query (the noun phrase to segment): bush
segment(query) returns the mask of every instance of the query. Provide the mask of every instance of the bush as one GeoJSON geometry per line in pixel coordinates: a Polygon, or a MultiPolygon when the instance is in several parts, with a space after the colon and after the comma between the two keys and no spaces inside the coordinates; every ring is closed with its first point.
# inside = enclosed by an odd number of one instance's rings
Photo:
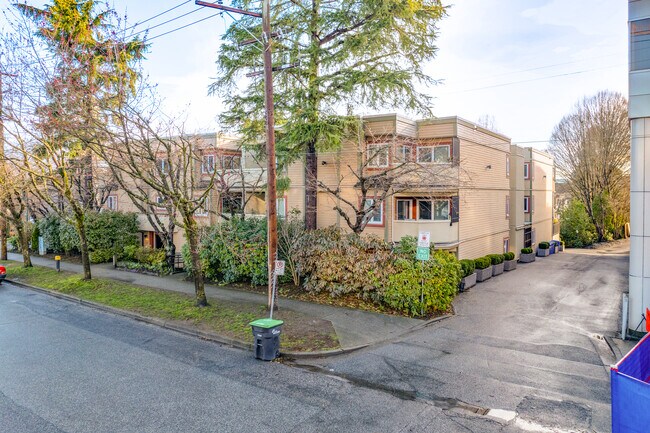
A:
{"type": "Polygon", "coordinates": [[[567,247],[575,247],[579,248],[591,245],[597,240],[597,234],[596,229],[589,216],[584,205],[578,200],[574,198],[562,212],[560,216],[560,234],[561,238],[565,243],[567,247]]]}
{"type": "Polygon", "coordinates": [[[468,276],[475,272],[475,264],[473,260],[465,259],[461,260],[460,259],[460,263],[462,271],[462,276],[463,278],[468,276]]]}
{"type": "Polygon", "coordinates": [[[63,252],[64,250],[62,247],[60,239],[60,225],[61,221],[59,216],[51,214],[39,220],[38,225],[40,233],[44,240],[45,245],[48,250],[55,252],[63,252]]]}
{"type": "Polygon", "coordinates": [[[475,268],[478,269],[486,269],[491,266],[491,261],[490,257],[485,256],[474,260],[475,268]]]}
{"type": "Polygon", "coordinates": [[[456,257],[445,251],[435,251],[429,261],[420,262],[403,257],[398,258],[395,262],[396,272],[390,275],[383,294],[384,302],[391,307],[408,314],[415,316],[422,313],[429,314],[438,311],[446,311],[450,306],[456,293],[461,277],[461,266],[456,257]],[[423,294],[424,302],[420,299],[423,294]]]}
{"type": "Polygon", "coordinates": [[[391,246],[379,238],[368,236],[360,236],[354,233],[346,234],[334,227],[307,232],[302,239],[301,246],[302,254],[299,258],[298,262],[300,273],[305,276],[304,286],[307,290],[317,292],[325,291],[334,296],[350,293],[356,293],[364,297],[369,297],[377,302],[382,299],[381,289],[387,280],[388,275],[394,271],[393,262],[397,256],[402,256],[408,260],[414,260],[415,254],[411,255],[393,252],[391,246]]]}
{"type": "Polygon", "coordinates": [[[528,247],[529,248],[522,248],[521,251],[522,254],[529,254],[533,253],[533,252],[532,248],[528,247]]]}
{"type": "Polygon", "coordinates": [[[541,249],[549,249],[550,247],[550,243],[548,242],[540,242],[538,246],[541,249]]]}
{"type": "Polygon", "coordinates": [[[166,251],[163,249],[154,249],[147,247],[141,247],[134,245],[129,245],[124,248],[121,265],[128,269],[139,270],[144,270],[160,274],[167,274],[172,272],[167,261],[166,251]]]}
{"type": "Polygon", "coordinates": [[[485,257],[489,257],[490,261],[492,265],[497,265],[503,263],[504,259],[504,255],[502,254],[491,254],[485,257]]]}
{"type": "Polygon", "coordinates": [[[89,255],[90,262],[94,264],[101,263],[105,263],[111,261],[114,253],[110,250],[96,250],[90,252],[89,255]]]}
{"type": "Polygon", "coordinates": [[[20,247],[19,239],[17,235],[13,235],[15,236],[9,236],[7,240],[11,251],[19,251],[20,247]]]}
{"type": "Polygon", "coordinates": [[[79,252],[80,241],[79,236],[74,226],[69,223],[61,218],[59,226],[59,237],[60,243],[62,250],[67,254],[74,252],[79,252]]]}
{"type": "MultiPolygon", "coordinates": [[[[211,280],[223,283],[241,282],[245,281],[255,285],[267,285],[268,277],[266,230],[266,219],[245,219],[234,218],[211,227],[201,236],[200,253],[205,276],[211,280]]],[[[182,250],[186,270],[191,274],[193,273],[191,258],[187,243],[182,250]]]]}
{"type": "Polygon", "coordinates": [[[91,212],[86,215],[85,223],[86,233],[89,251],[110,251],[111,255],[115,254],[120,255],[125,246],[136,245],[139,226],[136,214],[113,211],[103,211],[101,212],[91,212]]]}
{"type": "Polygon", "coordinates": [[[37,253],[39,250],[39,239],[40,235],[39,228],[38,224],[35,224],[32,230],[31,235],[30,249],[33,253],[37,253]]]}
{"type": "Polygon", "coordinates": [[[506,252],[504,255],[504,257],[506,261],[510,261],[515,259],[515,254],[512,252],[506,252]]]}

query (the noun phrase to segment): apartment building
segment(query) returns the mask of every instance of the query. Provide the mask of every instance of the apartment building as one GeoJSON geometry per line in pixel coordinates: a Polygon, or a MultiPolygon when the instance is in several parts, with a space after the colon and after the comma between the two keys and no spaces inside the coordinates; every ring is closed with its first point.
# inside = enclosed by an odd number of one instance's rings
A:
{"type": "MultiPolygon", "coordinates": [[[[373,172],[399,171],[400,176],[392,180],[391,192],[385,193],[382,187],[378,196],[384,200],[369,217],[363,233],[375,235],[389,242],[396,242],[406,235],[417,236],[420,231],[428,231],[435,246],[456,253],[459,258],[473,258],[491,253],[512,251],[518,254],[521,248],[553,237],[553,206],[554,170],[552,158],[543,152],[513,145],[508,137],[457,117],[446,117],[415,121],[395,114],[363,117],[364,135],[361,140],[346,142],[339,151],[319,153],[318,179],[319,183],[317,227],[335,226],[350,230],[347,220],[354,220],[355,213],[362,205],[361,180],[367,181],[373,172]]],[[[297,162],[286,170],[292,184],[283,198],[288,208],[304,211],[305,174],[302,162],[297,162]]],[[[370,207],[377,198],[372,187],[364,198],[370,207]]]]}
{"type": "MultiPolygon", "coordinates": [[[[508,137],[458,117],[413,120],[396,114],[365,116],[360,120],[362,133],[353,140],[346,141],[339,150],[319,153],[317,179],[319,186],[317,224],[319,228],[334,226],[350,231],[360,209],[374,205],[375,209],[363,221],[363,234],[377,236],[389,242],[398,242],[404,235],[417,236],[420,231],[428,231],[437,248],[449,250],[461,258],[473,258],[491,253],[512,251],[518,254],[520,249],[553,238],[554,168],[551,156],[534,149],[513,145],[508,137]]],[[[200,224],[207,226],[240,212],[247,217],[264,217],[266,207],[264,161],[241,149],[235,138],[217,134],[197,135],[200,157],[195,168],[199,185],[208,185],[211,177],[215,177],[215,185],[202,208],[194,216],[200,224]]],[[[289,185],[277,198],[278,215],[281,219],[294,209],[305,215],[305,178],[304,161],[299,160],[279,170],[278,175],[289,179],[289,185]]],[[[142,245],[160,247],[160,241],[145,215],[141,215],[142,245]]],[[[126,196],[118,192],[108,206],[116,209],[137,211],[126,196]]],[[[173,239],[178,247],[184,243],[183,234],[177,230],[173,239]]],[[[161,207],[158,217],[165,223],[166,217],[161,207]]]]}

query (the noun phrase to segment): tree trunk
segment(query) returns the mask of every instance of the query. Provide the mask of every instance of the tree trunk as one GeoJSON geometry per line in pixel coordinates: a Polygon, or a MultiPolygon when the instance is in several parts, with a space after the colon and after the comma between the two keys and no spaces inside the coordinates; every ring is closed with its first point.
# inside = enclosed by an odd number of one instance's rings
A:
{"type": "Polygon", "coordinates": [[[16,232],[18,236],[19,242],[20,247],[23,258],[23,267],[32,267],[31,256],[30,257],[29,247],[30,239],[21,220],[19,220],[20,222],[15,224],[16,228],[16,232]]]}
{"type": "Polygon", "coordinates": [[[7,260],[8,258],[7,246],[8,240],[8,221],[4,218],[0,218],[0,260],[7,260]]]}
{"type": "Polygon", "coordinates": [[[199,253],[199,243],[198,228],[191,215],[190,218],[185,220],[185,233],[189,245],[192,264],[194,284],[195,286],[196,306],[203,307],[208,305],[207,299],[205,294],[204,279],[202,264],[199,253]]]}
{"type": "Polygon", "coordinates": [[[80,248],[83,270],[84,275],[83,278],[85,280],[91,280],[91,270],[89,254],[88,249],[88,245],[86,235],[83,215],[75,215],[76,226],[80,239],[80,248]]]}
{"type": "Polygon", "coordinates": [[[311,142],[308,146],[306,155],[305,176],[305,228],[308,230],[315,230],[317,227],[317,191],[318,161],[317,159],[315,143],[311,142]]]}

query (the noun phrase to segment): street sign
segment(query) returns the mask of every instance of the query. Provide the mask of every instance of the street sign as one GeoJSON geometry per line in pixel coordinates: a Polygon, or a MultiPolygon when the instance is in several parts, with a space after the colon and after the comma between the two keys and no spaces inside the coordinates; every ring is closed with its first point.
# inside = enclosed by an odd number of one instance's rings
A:
{"type": "Polygon", "coordinates": [[[276,260],[275,263],[275,274],[278,275],[284,275],[285,273],[285,261],[281,260],[276,260]]]}
{"type": "Polygon", "coordinates": [[[429,247],[422,247],[418,246],[417,248],[416,257],[417,260],[425,261],[429,260],[430,255],[430,251],[429,247]]]}
{"type": "Polygon", "coordinates": [[[430,232],[419,232],[418,241],[418,247],[425,248],[429,248],[430,246],[430,232]]]}

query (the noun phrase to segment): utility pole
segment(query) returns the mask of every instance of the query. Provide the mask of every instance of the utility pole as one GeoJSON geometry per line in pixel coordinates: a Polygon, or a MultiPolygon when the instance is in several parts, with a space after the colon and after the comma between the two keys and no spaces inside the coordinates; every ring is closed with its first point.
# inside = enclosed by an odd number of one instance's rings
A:
{"type": "Polygon", "coordinates": [[[196,0],[195,4],[202,6],[255,17],[262,19],[263,41],[264,78],[265,98],[266,130],[267,187],[266,198],[267,233],[268,273],[268,298],[267,307],[271,309],[273,298],[273,283],[275,276],[275,261],[277,257],[277,217],[276,164],[274,122],[274,110],[272,74],[273,70],[272,61],[272,41],[270,7],[270,0],[262,0],[262,14],[258,13],[207,2],[196,0]]]}
{"type": "MultiPolygon", "coordinates": [[[[4,149],[4,125],[3,118],[4,114],[3,109],[3,74],[0,69],[0,176],[6,176],[5,162],[4,157],[5,156],[4,149]]],[[[0,260],[7,260],[8,258],[7,248],[8,236],[8,225],[7,220],[4,214],[4,209],[2,209],[2,205],[0,202],[0,260]]]]}

